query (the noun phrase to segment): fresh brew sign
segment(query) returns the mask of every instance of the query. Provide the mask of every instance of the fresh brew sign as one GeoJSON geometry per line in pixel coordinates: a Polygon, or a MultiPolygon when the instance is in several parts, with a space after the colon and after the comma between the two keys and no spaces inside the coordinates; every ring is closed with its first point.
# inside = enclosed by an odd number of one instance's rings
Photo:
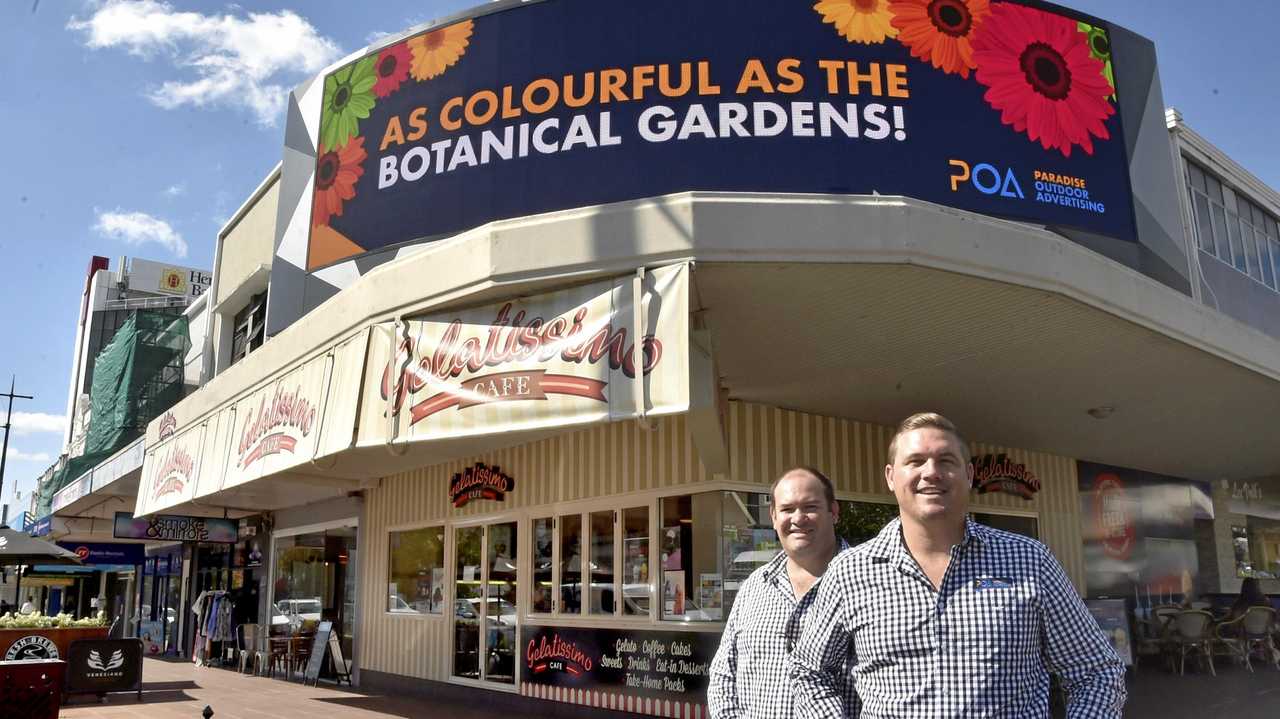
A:
{"type": "Polygon", "coordinates": [[[461,472],[454,474],[450,484],[450,500],[455,507],[462,507],[474,499],[484,499],[503,501],[506,494],[514,489],[514,479],[500,471],[500,467],[477,463],[461,472]]]}
{"type": "Polygon", "coordinates": [[[999,492],[1011,494],[1030,500],[1041,488],[1040,480],[1024,464],[1012,462],[1005,454],[987,454],[973,458],[974,473],[973,488],[980,494],[999,492]]]}
{"type": "Polygon", "coordinates": [[[684,411],[688,405],[688,272],[684,264],[649,271],[641,282],[630,276],[436,317],[382,325],[370,343],[359,443],[370,446],[397,439],[434,439],[556,426],[684,411]]]}

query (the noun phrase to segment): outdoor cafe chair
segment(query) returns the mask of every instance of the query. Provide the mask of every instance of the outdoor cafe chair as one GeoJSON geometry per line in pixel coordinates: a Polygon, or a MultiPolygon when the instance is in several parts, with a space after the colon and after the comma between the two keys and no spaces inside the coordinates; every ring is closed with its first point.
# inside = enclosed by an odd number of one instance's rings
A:
{"type": "Polygon", "coordinates": [[[1185,660],[1189,652],[1198,651],[1207,661],[1211,674],[1216,676],[1213,660],[1213,645],[1217,640],[1211,629],[1214,619],[1212,614],[1203,610],[1185,610],[1178,613],[1174,619],[1174,640],[1179,648],[1180,662],[1180,674],[1185,674],[1185,660]]]}
{"type": "Polygon", "coordinates": [[[1215,630],[1219,640],[1233,651],[1252,673],[1252,656],[1256,650],[1262,650],[1268,662],[1280,670],[1280,653],[1274,641],[1273,634],[1276,630],[1276,610],[1271,607],[1256,606],[1248,608],[1244,614],[1233,620],[1220,624],[1215,630]]]}
{"type": "Polygon", "coordinates": [[[238,667],[241,674],[245,673],[247,667],[252,667],[256,674],[260,653],[258,649],[257,638],[258,625],[254,623],[246,623],[240,625],[237,630],[238,667]]]}

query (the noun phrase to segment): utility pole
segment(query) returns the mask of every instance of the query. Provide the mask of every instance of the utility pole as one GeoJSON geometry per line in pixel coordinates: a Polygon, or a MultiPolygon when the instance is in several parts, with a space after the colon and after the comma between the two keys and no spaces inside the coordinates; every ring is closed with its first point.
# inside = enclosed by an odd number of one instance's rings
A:
{"type": "Polygon", "coordinates": [[[0,397],[8,397],[8,408],[4,425],[3,426],[4,431],[3,446],[0,450],[0,495],[2,495],[4,472],[5,464],[7,457],[7,446],[11,424],[12,408],[13,399],[33,399],[32,396],[15,394],[14,390],[16,381],[16,377],[11,376],[11,386],[8,393],[0,393],[0,397]]]}

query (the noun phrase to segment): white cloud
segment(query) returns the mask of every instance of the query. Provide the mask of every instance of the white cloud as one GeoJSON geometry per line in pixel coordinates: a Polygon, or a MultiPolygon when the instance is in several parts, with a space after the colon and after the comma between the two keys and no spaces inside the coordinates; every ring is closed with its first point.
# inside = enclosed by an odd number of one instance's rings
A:
{"type": "Polygon", "coordinates": [[[275,126],[282,116],[288,89],[305,75],[315,73],[344,54],[334,41],[322,35],[305,19],[288,9],[277,13],[209,14],[176,11],[170,4],[154,0],[113,0],[100,7],[87,19],[72,18],[66,28],[84,33],[86,46],[93,49],[120,48],[146,60],[165,54],[186,77],[165,82],[146,93],[149,100],[166,110],[184,106],[237,106],[250,110],[261,125],[275,126]]]}
{"type": "Polygon", "coordinates": [[[11,423],[14,433],[20,436],[35,433],[63,433],[66,426],[65,416],[43,413],[21,412],[13,412],[11,423]]]}
{"type": "Polygon", "coordinates": [[[131,245],[142,245],[148,243],[155,243],[164,247],[180,258],[185,257],[188,251],[188,245],[179,233],[165,221],[141,212],[123,212],[118,210],[114,212],[99,212],[96,224],[93,229],[103,236],[124,241],[131,245]]]}
{"type": "Polygon", "coordinates": [[[185,183],[179,183],[170,186],[164,190],[164,194],[168,197],[178,197],[186,193],[186,187],[185,183]]]}
{"type": "Polygon", "coordinates": [[[16,448],[8,448],[7,457],[8,461],[22,461],[29,462],[48,463],[52,461],[50,455],[45,452],[38,452],[28,453],[16,448]]]}

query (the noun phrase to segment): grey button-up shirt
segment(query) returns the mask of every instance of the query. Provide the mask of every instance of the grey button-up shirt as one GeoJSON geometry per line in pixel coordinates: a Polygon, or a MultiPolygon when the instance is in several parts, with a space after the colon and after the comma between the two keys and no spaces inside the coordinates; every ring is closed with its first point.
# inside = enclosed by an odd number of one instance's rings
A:
{"type": "MultiPolygon", "coordinates": [[[[780,551],[773,560],[757,569],[741,584],[725,627],[720,646],[711,665],[708,695],[710,715],[716,719],[790,719],[795,716],[791,679],[788,673],[788,656],[803,629],[806,611],[813,601],[821,579],[798,601],[786,571],[786,554],[780,551]]],[[[849,545],[840,539],[838,553],[848,549],[849,545]]]]}
{"type": "Polygon", "coordinates": [[[902,542],[899,520],[894,520],[874,539],[838,557],[827,569],[805,621],[805,629],[792,655],[798,715],[810,719],[857,715],[858,709],[847,702],[845,683],[851,672],[863,719],[931,717],[1049,717],[1049,673],[1057,674],[1068,696],[1067,716],[1074,719],[1120,717],[1126,695],[1123,664],[1048,549],[1034,540],[967,521],[964,540],[952,548],[950,564],[937,591],[902,542]]]}

